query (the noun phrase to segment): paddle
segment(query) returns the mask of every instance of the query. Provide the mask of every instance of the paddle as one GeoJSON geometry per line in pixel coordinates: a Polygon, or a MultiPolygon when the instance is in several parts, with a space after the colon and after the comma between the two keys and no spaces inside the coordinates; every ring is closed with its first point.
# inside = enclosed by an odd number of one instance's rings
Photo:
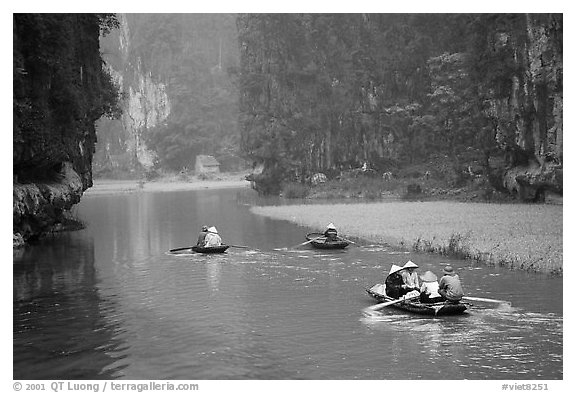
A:
{"type": "Polygon", "coordinates": [[[318,237],[317,237],[313,239],[309,240],[305,242],[292,247],[290,248],[294,248],[302,246],[312,242],[319,239],[323,238],[325,236],[320,236],[318,237]]]}
{"type": "Polygon", "coordinates": [[[229,247],[245,249],[251,249],[253,250],[260,251],[259,249],[246,246],[236,245],[229,245],[229,247]]]}
{"type": "Polygon", "coordinates": [[[191,249],[192,246],[187,246],[189,247],[184,247],[172,249],[168,250],[171,252],[179,251],[183,250],[187,250],[191,249]]]}
{"type": "Polygon", "coordinates": [[[356,243],[350,240],[339,236],[341,239],[352,244],[356,244],[356,243]]]}
{"type": "Polygon", "coordinates": [[[507,301],[498,300],[494,299],[481,298],[475,297],[469,297],[465,296],[461,299],[465,300],[472,301],[489,302],[494,303],[511,303],[507,301]]]}
{"type": "Polygon", "coordinates": [[[419,295],[408,296],[410,297],[403,296],[405,297],[396,300],[390,301],[384,303],[380,303],[376,305],[366,308],[372,311],[376,311],[391,305],[406,301],[407,300],[419,297],[419,295]]]}

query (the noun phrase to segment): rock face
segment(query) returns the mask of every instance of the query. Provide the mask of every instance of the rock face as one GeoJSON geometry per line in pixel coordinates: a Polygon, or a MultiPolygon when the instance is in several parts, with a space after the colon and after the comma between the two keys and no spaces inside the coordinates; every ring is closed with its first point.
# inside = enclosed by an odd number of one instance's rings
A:
{"type": "Polygon", "coordinates": [[[109,74],[103,69],[100,54],[99,39],[101,31],[107,31],[117,26],[117,20],[113,14],[14,14],[14,62],[13,197],[13,222],[14,244],[36,237],[63,220],[66,212],[79,201],[83,191],[92,185],[92,157],[96,140],[95,121],[104,115],[113,117],[118,115],[118,93],[109,74]]]}
{"type": "Polygon", "coordinates": [[[516,166],[506,171],[503,181],[506,188],[523,201],[540,202],[545,202],[549,196],[555,199],[562,196],[563,192],[563,168],[559,165],[541,165],[536,161],[531,161],[528,165],[522,166],[516,166]]]}
{"type": "Polygon", "coordinates": [[[156,76],[146,69],[141,58],[134,55],[128,18],[122,14],[118,16],[121,28],[101,40],[106,52],[105,58],[109,71],[114,77],[124,96],[122,117],[118,120],[100,119],[98,123],[99,142],[97,146],[95,161],[95,170],[111,170],[122,167],[127,168],[149,170],[154,164],[156,157],[155,153],[147,147],[145,140],[146,133],[164,122],[170,114],[171,107],[167,92],[167,86],[156,76]]]}
{"type": "Polygon", "coordinates": [[[81,177],[73,168],[71,163],[67,162],[62,165],[59,178],[49,183],[13,184],[13,226],[17,233],[13,245],[21,245],[21,240],[26,240],[37,236],[51,229],[63,219],[63,214],[80,201],[84,189],[81,177]]]}
{"type": "Polygon", "coordinates": [[[123,14],[118,16],[122,28],[101,40],[105,61],[119,81],[124,97],[122,104],[124,111],[122,119],[112,122],[105,120],[98,123],[98,139],[94,161],[94,176],[137,178],[155,176],[157,170],[179,171],[193,166],[196,155],[215,155],[225,171],[241,169],[242,161],[238,159],[239,141],[237,103],[239,94],[235,81],[237,73],[238,47],[235,16],[226,14],[123,14]]]}
{"type": "Polygon", "coordinates": [[[562,18],[557,15],[541,15],[526,15],[525,28],[525,36],[508,37],[508,45],[514,44],[516,65],[522,72],[520,77],[513,78],[511,96],[504,100],[494,102],[493,107],[498,121],[496,139],[508,156],[508,167],[503,180],[504,186],[521,199],[527,201],[544,201],[547,194],[562,194],[563,188],[562,178],[563,156],[563,66],[562,37],[562,18]]]}

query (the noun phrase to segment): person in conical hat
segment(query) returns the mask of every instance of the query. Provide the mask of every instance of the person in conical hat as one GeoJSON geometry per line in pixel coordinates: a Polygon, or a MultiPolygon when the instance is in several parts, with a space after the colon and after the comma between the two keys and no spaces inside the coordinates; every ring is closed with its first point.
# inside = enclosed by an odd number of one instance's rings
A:
{"type": "Polygon", "coordinates": [[[337,230],[334,224],[332,222],[327,225],[326,231],[325,229],[324,235],[326,238],[326,242],[333,242],[338,240],[337,230]]]}
{"type": "Polygon", "coordinates": [[[421,303],[432,303],[444,301],[438,292],[439,288],[439,284],[437,280],[437,276],[431,271],[426,271],[424,275],[420,276],[420,278],[423,282],[420,288],[420,299],[421,303]]]}
{"type": "Polygon", "coordinates": [[[395,299],[399,298],[408,292],[404,284],[404,280],[401,274],[403,267],[393,264],[386,278],[385,283],[385,287],[386,295],[390,297],[395,299]]]}
{"type": "Polygon", "coordinates": [[[417,265],[410,260],[408,261],[404,264],[403,269],[414,268],[414,269],[419,267],[417,266],[419,265],[417,265]]]}
{"type": "Polygon", "coordinates": [[[418,276],[415,270],[419,267],[410,260],[406,262],[402,268],[402,276],[404,280],[405,287],[411,291],[415,290],[419,291],[420,286],[418,276]]]}
{"type": "Polygon", "coordinates": [[[206,235],[204,243],[204,247],[214,247],[219,246],[222,244],[222,240],[215,226],[210,226],[212,227],[209,227],[206,235]]]}
{"type": "Polygon", "coordinates": [[[388,274],[389,275],[399,271],[403,268],[395,264],[394,263],[391,267],[391,268],[388,274]]]}
{"type": "Polygon", "coordinates": [[[421,281],[424,282],[432,282],[437,281],[437,277],[433,272],[428,270],[424,274],[420,276],[421,281]]]}

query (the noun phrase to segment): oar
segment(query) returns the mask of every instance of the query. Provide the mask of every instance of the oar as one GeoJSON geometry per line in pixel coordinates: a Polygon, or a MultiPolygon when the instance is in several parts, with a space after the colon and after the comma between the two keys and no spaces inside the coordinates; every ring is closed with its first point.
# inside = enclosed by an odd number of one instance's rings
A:
{"type": "Polygon", "coordinates": [[[229,247],[245,249],[249,249],[253,250],[260,251],[259,249],[246,246],[238,245],[229,245],[229,247]]]}
{"type": "Polygon", "coordinates": [[[372,311],[376,311],[391,305],[406,301],[420,296],[418,295],[414,295],[409,297],[404,297],[399,299],[383,303],[378,304],[373,306],[368,306],[370,307],[366,308],[372,311]]]}
{"type": "Polygon", "coordinates": [[[356,244],[356,243],[350,240],[339,236],[342,240],[346,241],[352,244],[356,244]]]}
{"type": "Polygon", "coordinates": [[[178,251],[191,249],[193,247],[191,246],[187,246],[189,247],[185,247],[179,248],[171,249],[168,251],[173,252],[178,251]]]}
{"type": "Polygon", "coordinates": [[[511,302],[505,301],[500,300],[483,298],[473,297],[468,297],[466,296],[462,298],[463,300],[474,301],[486,302],[495,303],[509,303],[511,302]]]}
{"type": "Polygon", "coordinates": [[[313,239],[309,240],[305,242],[292,247],[290,248],[294,248],[302,246],[312,242],[319,239],[323,238],[325,236],[320,236],[318,237],[317,237],[313,239]]]}

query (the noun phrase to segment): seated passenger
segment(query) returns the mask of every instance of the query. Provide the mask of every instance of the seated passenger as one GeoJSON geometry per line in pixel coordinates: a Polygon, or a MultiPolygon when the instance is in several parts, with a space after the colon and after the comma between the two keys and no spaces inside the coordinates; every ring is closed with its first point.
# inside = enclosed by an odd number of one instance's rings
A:
{"type": "Polygon", "coordinates": [[[385,281],[385,287],[386,295],[392,298],[397,299],[409,292],[406,287],[403,279],[400,273],[403,268],[397,265],[393,264],[387,277],[385,281]]]}
{"type": "Polygon", "coordinates": [[[430,303],[441,302],[445,300],[438,294],[439,284],[437,280],[437,276],[431,271],[427,271],[420,278],[423,282],[420,288],[420,299],[421,303],[430,303]]]}
{"type": "Polygon", "coordinates": [[[403,278],[405,286],[408,292],[413,291],[419,291],[420,286],[419,285],[418,276],[415,271],[418,267],[416,264],[409,260],[402,268],[401,274],[403,278]]]}
{"type": "Polygon", "coordinates": [[[222,240],[218,233],[217,229],[213,226],[209,228],[204,241],[204,247],[214,247],[219,246],[222,244],[222,240]]]}

